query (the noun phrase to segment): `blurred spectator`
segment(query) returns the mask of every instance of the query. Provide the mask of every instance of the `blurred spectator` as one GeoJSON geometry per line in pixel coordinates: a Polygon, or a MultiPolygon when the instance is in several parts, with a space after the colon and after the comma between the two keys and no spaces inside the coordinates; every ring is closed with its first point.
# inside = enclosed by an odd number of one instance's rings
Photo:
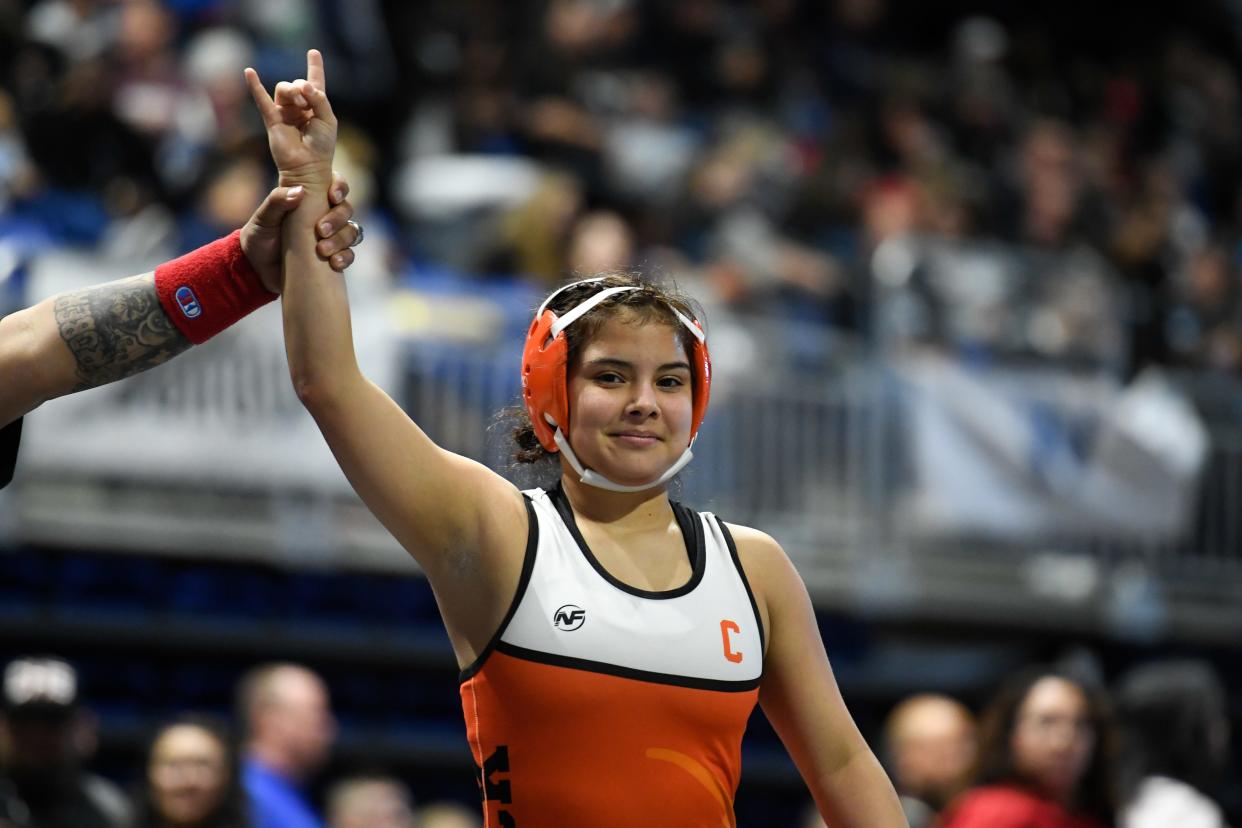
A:
{"type": "MultiPolygon", "coordinates": [[[[976,757],[975,718],[962,704],[948,697],[932,694],[920,694],[902,700],[889,715],[884,726],[884,745],[886,764],[911,828],[927,828],[933,824],[936,816],[964,786],[976,757]]],[[[825,824],[813,807],[807,813],[802,828],[825,828],[825,824]]]]}
{"type": "Polygon", "coordinates": [[[419,811],[417,824],[418,828],[480,828],[482,823],[477,810],[468,808],[458,803],[450,802],[430,803],[419,811]]]}
{"type": "Polygon", "coordinates": [[[670,79],[656,72],[640,71],[623,75],[615,104],[616,109],[608,123],[605,148],[609,174],[608,186],[624,199],[637,199],[656,206],[667,207],[676,200],[683,179],[694,160],[701,139],[680,117],[678,94],[670,79]]]}
{"type": "Polygon", "coordinates": [[[261,202],[265,195],[270,177],[266,168],[247,155],[224,159],[207,175],[193,212],[182,225],[180,247],[185,250],[192,250],[230,232],[230,228],[244,225],[253,210],[252,205],[261,202]]]}
{"type": "Polygon", "coordinates": [[[487,261],[486,267],[493,272],[510,272],[532,277],[547,285],[558,284],[565,276],[565,252],[574,223],[582,209],[583,197],[580,184],[573,176],[563,173],[550,173],[542,177],[535,191],[527,201],[504,216],[500,226],[499,247],[487,261]]]}
{"type": "Polygon", "coordinates": [[[246,732],[242,780],[250,801],[252,819],[256,828],[323,828],[323,823],[306,796],[305,787],[311,776],[322,767],[328,758],[336,729],[325,684],[315,673],[300,665],[279,663],[259,666],[243,676],[238,689],[238,707],[246,732]]]}
{"type": "Polygon", "coordinates": [[[945,696],[921,694],[905,699],[889,715],[884,728],[885,747],[893,780],[911,828],[922,828],[931,824],[934,818],[964,786],[976,756],[975,725],[974,717],[962,704],[945,696]]]}
{"type": "Polygon", "coordinates": [[[146,788],[137,802],[137,816],[133,828],[250,828],[246,799],[241,787],[237,756],[223,727],[199,717],[181,717],[161,727],[149,746],[146,769],[146,788]]]}
{"type": "MultiPolygon", "coordinates": [[[[254,64],[254,49],[248,38],[240,31],[229,27],[217,27],[196,34],[186,46],[180,69],[184,77],[172,123],[157,148],[159,172],[166,189],[180,203],[192,191],[214,160],[246,153],[248,143],[260,139],[253,119],[252,104],[244,86],[237,81],[238,67],[254,64]]],[[[270,172],[265,165],[257,176],[259,187],[270,172]]]]}
{"type": "Polygon", "coordinates": [[[111,43],[115,26],[116,11],[109,4],[92,0],[42,0],[31,7],[26,20],[27,33],[32,41],[52,46],[68,59],[77,62],[101,57],[111,43]]]}
{"type": "Polygon", "coordinates": [[[1077,134],[1068,124],[1054,119],[1041,119],[1032,124],[1021,141],[1015,180],[1017,202],[1008,233],[1013,240],[1046,248],[1063,248],[1080,241],[1100,241],[1087,237],[1084,184],[1081,150],[1077,143],[1077,134]]]}
{"type": "Polygon", "coordinates": [[[1215,787],[1228,756],[1229,726],[1224,687],[1209,664],[1199,661],[1169,661],[1153,663],[1136,668],[1119,679],[1116,692],[1118,715],[1122,726],[1121,791],[1122,795],[1121,828],[1225,828],[1222,810],[1206,795],[1215,787]]]}
{"type": "Polygon", "coordinates": [[[567,273],[585,277],[600,273],[629,270],[633,267],[634,251],[633,235],[624,219],[615,213],[607,211],[597,211],[583,216],[574,226],[570,235],[567,260],[567,273]]]}
{"type": "Polygon", "coordinates": [[[953,109],[948,120],[963,155],[975,163],[985,165],[994,162],[1011,136],[1013,124],[1019,108],[1013,82],[1007,73],[1004,61],[1010,49],[1010,34],[1002,23],[992,18],[976,16],[961,20],[955,27],[949,81],[954,92],[950,105],[953,109]]]}
{"type": "Polygon", "coordinates": [[[30,828],[121,828],[129,822],[130,804],[113,784],[82,769],[82,765],[95,751],[97,725],[94,716],[79,706],[77,673],[67,662],[49,656],[16,659],[5,668],[3,689],[4,697],[3,744],[4,771],[13,786],[13,793],[29,813],[30,828]]]}
{"type": "Polygon", "coordinates": [[[1007,682],[984,713],[974,787],[951,804],[937,824],[938,828],[1101,828],[1112,823],[1112,747],[1105,702],[1098,692],[1078,679],[1056,669],[1039,667],[1026,670],[1007,682]]]}
{"type": "Polygon", "coordinates": [[[127,192],[124,199],[120,198],[121,189],[114,187],[116,203],[109,205],[111,214],[128,214],[144,205],[147,199],[173,200],[181,196],[190,182],[181,168],[180,154],[173,149],[181,136],[199,132],[211,136],[211,116],[199,117],[201,97],[191,93],[183,74],[181,56],[178,50],[179,25],[175,15],[158,0],[125,0],[118,5],[120,17],[108,82],[111,87],[112,111],[135,136],[135,143],[150,157],[154,170],[154,181],[134,181],[144,192],[136,196],[127,192]]]}
{"type": "Polygon", "coordinates": [[[1172,285],[1173,297],[1166,310],[1164,331],[1174,361],[1185,366],[1208,368],[1227,373],[1238,373],[1242,368],[1242,293],[1237,267],[1220,244],[1212,244],[1190,255],[1183,270],[1175,276],[1172,285]]]}
{"type": "Polygon", "coordinates": [[[416,828],[419,824],[412,808],[412,798],[407,788],[395,778],[384,776],[358,776],[339,781],[330,788],[327,801],[328,828],[416,828]]]}
{"type": "Polygon", "coordinates": [[[0,90],[0,215],[9,210],[13,202],[30,196],[38,185],[38,171],[31,161],[17,118],[12,97],[7,91],[0,90]]]}
{"type": "Polygon", "coordinates": [[[920,229],[919,219],[922,212],[922,191],[916,182],[904,176],[894,174],[874,180],[862,191],[861,204],[862,229],[866,246],[872,250],[886,240],[909,236],[920,229]]]}

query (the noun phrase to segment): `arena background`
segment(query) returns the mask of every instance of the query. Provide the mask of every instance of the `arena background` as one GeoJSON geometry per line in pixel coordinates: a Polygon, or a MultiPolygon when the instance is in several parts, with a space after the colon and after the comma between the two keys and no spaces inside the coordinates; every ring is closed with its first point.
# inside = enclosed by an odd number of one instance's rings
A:
{"type": "MultiPolygon", "coordinates": [[[[1242,428],[1242,93],[1239,70],[1242,6],[1226,0],[1124,6],[1092,2],[1025,4],[859,0],[494,1],[0,2],[0,311],[24,306],[58,291],[140,271],[242,224],[271,182],[271,164],[240,75],[251,64],[270,82],[299,76],[306,47],[323,49],[341,132],[338,156],[368,236],[348,277],[364,367],[444,446],[506,468],[505,426],[493,415],[517,399],[517,351],[531,310],[548,287],[569,274],[626,266],[674,280],[704,305],[717,369],[716,395],[679,496],[691,504],[770,531],[794,557],[815,598],[828,651],[849,706],[872,744],[891,705],[917,690],[946,691],[978,709],[1004,676],[1026,663],[1067,658],[1108,683],[1128,667],[1166,654],[1211,658],[1227,682],[1236,733],[1242,716],[1242,428]]],[[[326,677],[343,730],[327,779],[367,766],[394,769],[419,797],[476,800],[450,650],[425,581],[355,500],[288,386],[276,307],[266,309],[214,342],[140,378],[47,404],[28,419],[17,481],[0,496],[0,658],[49,651],[72,660],[104,728],[95,766],[123,783],[134,782],[149,728],[180,709],[229,713],[236,677],[261,660],[300,660],[326,677]]],[[[739,825],[794,825],[807,801],[804,786],[759,713],[745,741],[739,825]]],[[[1218,796],[1242,824],[1242,774],[1236,758],[1218,796]]]]}

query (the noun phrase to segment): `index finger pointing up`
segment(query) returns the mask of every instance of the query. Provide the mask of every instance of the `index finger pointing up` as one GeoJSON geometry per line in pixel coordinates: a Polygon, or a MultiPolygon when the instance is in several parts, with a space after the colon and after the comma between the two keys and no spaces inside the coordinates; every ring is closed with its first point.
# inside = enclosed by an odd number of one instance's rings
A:
{"type": "Polygon", "coordinates": [[[326,80],[323,63],[323,59],[321,53],[315,49],[309,49],[307,53],[307,73],[306,78],[320,90],[326,93],[326,80]]]}
{"type": "Polygon", "coordinates": [[[266,125],[270,126],[280,121],[279,111],[271,97],[262,84],[257,73],[254,69],[247,67],[244,71],[245,78],[253,99],[266,125]]]}

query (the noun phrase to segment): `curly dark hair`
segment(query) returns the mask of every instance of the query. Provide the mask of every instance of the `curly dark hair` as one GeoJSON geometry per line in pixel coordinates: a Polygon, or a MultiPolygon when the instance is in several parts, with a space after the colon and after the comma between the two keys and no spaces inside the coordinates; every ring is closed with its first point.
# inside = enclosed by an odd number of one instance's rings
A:
{"type": "Polygon", "coordinates": [[[1020,709],[1036,684],[1046,678],[1057,678],[1078,687],[1086,697],[1088,717],[1096,740],[1088,766],[1077,787],[1073,804],[1079,810],[1110,824],[1115,810],[1115,797],[1112,768],[1115,754],[1115,737],[1110,708],[1102,690],[1074,673],[1058,667],[1041,665],[1028,668],[1007,679],[981,717],[979,750],[972,779],[974,786],[1005,784],[1027,786],[1031,782],[1020,774],[1014,763],[1010,745],[1020,709]]]}
{"type": "MultiPolygon", "coordinates": [[[[601,275],[597,281],[574,285],[555,296],[548,308],[561,316],[601,290],[613,287],[638,288],[612,295],[564,330],[568,345],[569,370],[573,371],[582,352],[606,322],[624,313],[637,324],[663,324],[673,327],[683,348],[690,354],[694,343],[694,336],[677,317],[674,310],[703,324],[702,310],[694,301],[671,285],[665,285],[645,275],[629,272],[615,272],[601,275]]],[[[537,437],[525,407],[520,405],[503,410],[498,417],[500,422],[511,423],[511,434],[515,447],[513,458],[516,466],[529,465],[554,466],[557,454],[544,449],[537,437]]]]}
{"type": "MultiPolygon", "coordinates": [[[[228,779],[224,793],[217,807],[202,823],[202,828],[252,828],[248,804],[241,782],[239,756],[237,746],[227,725],[218,719],[206,715],[194,714],[184,714],[160,725],[148,740],[146,767],[149,768],[155,746],[161,737],[175,726],[191,726],[207,732],[224,750],[228,779]]],[[[166,823],[156,809],[149,781],[144,774],[141,789],[135,798],[136,805],[133,828],[159,828],[166,823]]]]}

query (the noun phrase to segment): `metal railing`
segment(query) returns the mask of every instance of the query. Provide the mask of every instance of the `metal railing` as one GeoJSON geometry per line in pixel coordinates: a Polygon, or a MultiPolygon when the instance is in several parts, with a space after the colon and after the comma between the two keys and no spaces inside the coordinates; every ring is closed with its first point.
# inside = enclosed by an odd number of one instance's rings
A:
{"type": "MultiPolygon", "coordinates": [[[[716,319],[716,333],[752,356],[739,367],[719,357],[711,410],[695,447],[696,459],[680,479],[681,500],[776,535],[794,558],[817,598],[870,611],[917,614],[932,611],[975,618],[1040,612],[1042,622],[1156,631],[1178,628],[1182,601],[1203,630],[1241,622],[1237,598],[1242,569],[1242,429],[1213,426],[1206,460],[1188,497],[1188,519],[1176,530],[1144,534],[1047,519],[1028,532],[981,532],[920,521],[911,499],[918,489],[910,467],[921,431],[911,427],[909,394],[896,367],[842,347],[823,334],[825,359],[812,370],[791,372],[764,355],[790,335],[746,322],[716,319]]],[[[0,530],[20,540],[152,551],[274,557],[285,563],[405,568],[411,565],[350,492],[317,431],[291,393],[276,320],[260,317],[155,373],[50,404],[30,418],[18,483],[0,499],[0,530]]],[[[455,345],[411,341],[403,349],[359,346],[412,417],[442,446],[507,471],[506,434],[494,414],[518,399],[515,346],[455,345]]],[[[1072,407],[1103,391],[1098,383],[1044,374],[1039,393],[1072,407]]],[[[355,309],[362,341],[386,342],[379,307],[355,309]]],[[[1029,388],[1034,385],[1013,374],[1004,381],[1029,388]]]]}

